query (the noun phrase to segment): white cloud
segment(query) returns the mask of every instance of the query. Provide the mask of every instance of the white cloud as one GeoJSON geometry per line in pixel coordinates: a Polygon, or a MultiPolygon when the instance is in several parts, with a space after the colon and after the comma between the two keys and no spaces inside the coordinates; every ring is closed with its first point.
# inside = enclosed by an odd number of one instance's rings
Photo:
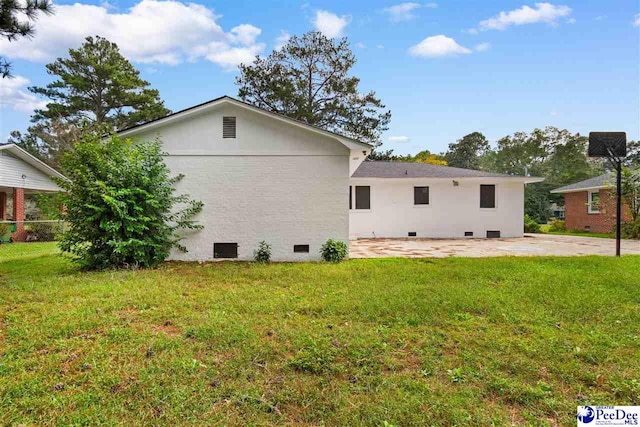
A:
{"type": "Polygon", "coordinates": [[[152,0],[142,0],[125,12],[119,13],[107,5],[98,6],[79,3],[68,5],[56,5],[54,16],[43,15],[39,18],[34,39],[23,38],[12,42],[0,39],[0,55],[40,62],[47,62],[59,56],[65,56],[69,48],[78,48],[86,36],[99,35],[116,43],[125,57],[135,62],[175,65],[187,60],[207,59],[229,69],[234,68],[241,61],[252,59],[255,53],[260,53],[265,45],[256,41],[262,30],[249,24],[238,25],[229,32],[225,32],[216,21],[220,17],[206,6],[194,3],[183,3],[173,0],[160,1],[152,0]]]}
{"type": "Polygon", "coordinates": [[[414,13],[416,9],[423,7],[423,5],[419,3],[411,2],[405,2],[407,3],[402,3],[383,9],[383,12],[387,14],[392,22],[398,22],[407,21],[412,19],[416,17],[414,13]]]}
{"type": "Polygon", "coordinates": [[[384,45],[380,44],[378,44],[377,43],[376,48],[380,49],[384,49],[384,45]]]}
{"type": "Polygon", "coordinates": [[[365,49],[366,47],[366,45],[365,44],[361,42],[357,42],[356,44],[356,48],[357,47],[361,49],[365,49]]]}
{"type": "Polygon", "coordinates": [[[634,18],[633,25],[636,27],[640,27],[640,13],[637,13],[634,18]]]}
{"type": "Polygon", "coordinates": [[[490,49],[491,46],[490,43],[480,43],[475,46],[475,50],[478,52],[484,52],[490,49]]]}
{"type": "Polygon", "coordinates": [[[279,50],[286,45],[290,38],[291,38],[290,34],[286,31],[282,30],[280,34],[276,39],[275,41],[274,48],[275,50],[279,50]]]}
{"type": "Polygon", "coordinates": [[[441,57],[462,54],[468,54],[472,51],[458,44],[454,39],[441,35],[437,35],[435,36],[428,37],[409,49],[410,54],[414,56],[429,57],[441,57]]]}
{"type": "Polygon", "coordinates": [[[393,136],[389,137],[389,139],[390,142],[400,142],[405,143],[403,142],[407,142],[411,139],[407,136],[393,136]]]}
{"type": "Polygon", "coordinates": [[[565,21],[570,24],[574,24],[576,21],[576,19],[574,18],[570,18],[565,21]]]}
{"type": "Polygon", "coordinates": [[[344,33],[345,28],[349,23],[352,18],[348,15],[344,15],[340,17],[330,12],[323,10],[318,10],[312,22],[317,30],[323,33],[326,37],[331,38],[341,37],[344,33]]]}
{"type": "Polygon", "coordinates": [[[27,78],[20,76],[16,76],[12,78],[0,78],[0,108],[12,107],[14,110],[28,113],[32,113],[34,109],[41,109],[46,107],[46,102],[41,100],[33,94],[24,90],[29,83],[27,78]]]}
{"type": "Polygon", "coordinates": [[[235,27],[231,29],[230,34],[230,40],[234,41],[243,45],[252,45],[256,43],[256,39],[261,33],[261,29],[249,24],[243,24],[235,27]]]}
{"type": "Polygon", "coordinates": [[[544,22],[552,25],[556,25],[559,18],[568,16],[573,11],[570,7],[563,5],[555,5],[545,2],[540,3],[535,3],[535,8],[525,5],[518,9],[507,12],[501,11],[497,16],[484,20],[479,23],[479,29],[483,31],[490,30],[503,30],[511,26],[518,25],[532,24],[537,23],[544,22]]]}

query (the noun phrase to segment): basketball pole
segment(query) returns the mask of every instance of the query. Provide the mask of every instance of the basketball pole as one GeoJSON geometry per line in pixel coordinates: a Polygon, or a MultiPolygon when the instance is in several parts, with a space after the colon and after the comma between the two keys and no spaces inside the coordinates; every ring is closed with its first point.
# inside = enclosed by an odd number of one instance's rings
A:
{"type": "Polygon", "coordinates": [[[620,258],[621,252],[621,231],[622,201],[622,176],[622,163],[621,159],[616,159],[617,183],[617,192],[616,213],[617,211],[616,220],[616,256],[620,258]]]}

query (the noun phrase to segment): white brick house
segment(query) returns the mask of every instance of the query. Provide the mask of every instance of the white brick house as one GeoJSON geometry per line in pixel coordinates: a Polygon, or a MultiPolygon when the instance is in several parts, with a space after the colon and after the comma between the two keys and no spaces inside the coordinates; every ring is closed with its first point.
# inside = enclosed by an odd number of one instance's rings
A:
{"type": "Polygon", "coordinates": [[[349,177],[372,149],[369,145],[265,111],[228,97],[223,97],[149,123],[121,131],[121,136],[144,140],[160,138],[163,150],[168,154],[166,162],[173,173],[186,175],[177,187],[178,191],[204,203],[204,209],[197,219],[204,229],[190,233],[184,243],[190,252],[172,254],[173,259],[208,260],[214,258],[214,244],[220,256],[228,256],[227,252],[237,245],[237,259],[253,259],[253,252],[262,240],[272,245],[272,260],[318,260],[320,245],[330,238],[348,242],[349,212],[348,205],[349,177]]]}
{"type": "Polygon", "coordinates": [[[186,175],[176,189],[204,202],[204,209],[197,219],[204,229],[186,234],[184,243],[189,253],[172,253],[172,259],[207,260],[218,258],[252,259],[259,242],[263,240],[272,245],[272,259],[278,261],[318,260],[320,246],[329,238],[345,241],[360,237],[470,237],[494,237],[496,232],[503,237],[522,236],[524,184],[539,179],[516,177],[430,165],[386,162],[362,162],[371,151],[370,145],[266,111],[229,97],[222,97],[151,122],[121,131],[121,136],[144,141],[159,138],[167,155],[166,162],[173,173],[186,175]],[[493,207],[479,207],[492,197],[493,207]]]}

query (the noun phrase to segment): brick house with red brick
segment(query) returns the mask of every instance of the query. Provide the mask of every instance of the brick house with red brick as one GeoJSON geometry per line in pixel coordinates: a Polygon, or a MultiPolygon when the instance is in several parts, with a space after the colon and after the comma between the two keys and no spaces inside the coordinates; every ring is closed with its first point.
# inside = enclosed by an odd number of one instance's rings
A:
{"type": "MultiPolygon", "coordinates": [[[[565,202],[565,222],[567,230],[580,230],[601,233],[613,233],[616,222],[616,203],[615,174],[606,174],[552,190],[550,193],[563,194],[565,202]]],[[[631,216],[628,207],[623,204],[623,221],[631,221],[631,216]]]]}
{"type": "Polygon", "coordinates": [[[53,181],[52,177],[64,178],[64,176],[49,166],[14,144],[0,145],[0,222],[9,222],[16,229],[11,235],[12,241],[22,241],[26,239],[25,224],[25,195],[34,193],[51,192],[56,192],[62,189],[53,181]]]}

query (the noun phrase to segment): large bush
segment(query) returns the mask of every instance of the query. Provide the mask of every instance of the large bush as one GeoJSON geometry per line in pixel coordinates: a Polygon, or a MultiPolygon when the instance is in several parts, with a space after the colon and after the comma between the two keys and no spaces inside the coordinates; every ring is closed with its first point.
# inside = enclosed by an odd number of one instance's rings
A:
{"type": "Polygon", "coordinates": [[[60,180],[59,185],[67,191],[62,197],[66,210],[63,217],[72,224],[60,243],[61,250],[73,255],[74,259],[85,268],[92,269],[153,267],[165,260],[173,247],[187,251],[180,243],[179,229],[201,229],[193,220],[193,216],[202,210],[203,204],[189,199],[188,195],[174,195],[174,186],[183,176],[171,177],[169,170],[163,161],[163,156],[158,141],[136,143],[113,136],[106,139],[96,136],[88,135],[75,146],[75,150],[65,155],[61,162],[62,169],[69,181],[60,180]]]}

